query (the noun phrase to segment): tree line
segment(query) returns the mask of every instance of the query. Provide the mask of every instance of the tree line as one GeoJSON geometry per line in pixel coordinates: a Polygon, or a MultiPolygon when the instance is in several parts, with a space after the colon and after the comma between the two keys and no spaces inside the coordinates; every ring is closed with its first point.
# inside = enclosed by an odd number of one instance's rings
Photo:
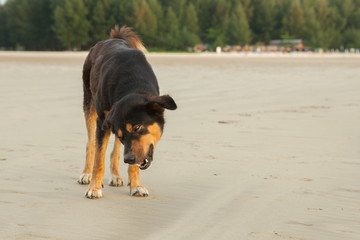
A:
{"type": "Polygon", "coordinates": [[[0,6],[0,47],[4,49],[46,50],[83,49],[88,49],[98,41],[108,38],[110,30],[115,24],[131,26],[141,37],[148,49],[171,50],[183,50],[200,43],[206,43],[213,47],[228,45],[265,45],[272,39],[278,39],[301,38],[309,48],[360,48],[360,0],[170,0],[23,0],[7,0],[4,5],[0,6]]]}

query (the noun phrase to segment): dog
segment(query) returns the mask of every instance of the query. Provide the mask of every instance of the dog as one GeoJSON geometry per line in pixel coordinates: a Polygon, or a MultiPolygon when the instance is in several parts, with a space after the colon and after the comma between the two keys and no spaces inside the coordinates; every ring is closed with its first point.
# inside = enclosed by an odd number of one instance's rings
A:
{"type": "Polygon", "coordinates": [[[139,169],[144,170],[152,164],[155,147],[162,135],[164,126],[164,109],[174,110],[178,107],[172,97],[168,95],[159,96],[159,86],[155,75],[144,54],[146,50],[142,42],[136,33],[131,28],[124,26],[120,28],[116,25],[111,31],[109,39],[99,42],[91,48],[83,66],[83,88],[84,94],[83,107],[88,137],[86,148],[86,159],[84,169],[78,181],[81,184],[90,184],[85,195],[89,199],[102,197],[105,152],[111,132],[115,135],[114,149],[111,154],[111,162],[110,167],[112,177],[109,182],[109,186],[123,186],[123,181],[119,173],[120,145],[124,144],[124,162],[128,164],[128,184],[131,196],[147,197],[149,193],[147,189],[139,183],[139,169]]]}

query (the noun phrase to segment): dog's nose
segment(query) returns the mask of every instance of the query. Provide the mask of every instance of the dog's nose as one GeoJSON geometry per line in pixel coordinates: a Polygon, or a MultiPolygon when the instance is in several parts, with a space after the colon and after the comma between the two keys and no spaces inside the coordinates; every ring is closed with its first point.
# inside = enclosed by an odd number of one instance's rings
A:
{"type": "Polygon", "coordinates": [[[131,164],[135,164],[135,155],[131,154],[127,154],[126,156],[125,154],[124,161],[126,163],[131,164]]]}

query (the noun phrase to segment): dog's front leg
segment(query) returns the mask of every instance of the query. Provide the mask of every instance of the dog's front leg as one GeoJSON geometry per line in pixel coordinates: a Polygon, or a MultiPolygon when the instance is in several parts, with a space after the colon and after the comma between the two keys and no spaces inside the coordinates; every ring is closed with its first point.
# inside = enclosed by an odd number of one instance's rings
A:
{"type": "Polygon", "coordinates": [[[95,148],[95,156],[93,169],[92,178],[88,189],[85,195],[88,198],[98,198],[102,197],[102,191],[104,171],[105,167],[104,166],[105,154],[110,134],[110,129],[108,130],[102,130],[101,125],[102,127],[102,123],[98,118],[97,123],[96,133],[95,148]]]}
{"type": "Polygon", "coordinates": [[[128,169],[129,181],[128,185],[130,188],[130,195],[133,196],[147,197],[149,194],[148,190],[140,184],[139,173],[139,167],[136,165],[129,165],[128,169]]]}

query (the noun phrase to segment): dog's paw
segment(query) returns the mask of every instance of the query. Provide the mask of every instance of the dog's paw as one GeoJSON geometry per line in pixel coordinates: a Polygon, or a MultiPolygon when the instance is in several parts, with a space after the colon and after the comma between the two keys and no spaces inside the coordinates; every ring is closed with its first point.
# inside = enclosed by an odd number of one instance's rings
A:
{"type": "Polygon", "coordinates": [[[112,177],[109,181],[109,185],[111,186],[118,187],[123,186],[123,181],[121,177],[119,176],[112,175],[112,177]]]}
{"type": "Polygon", "coordinates": [[[131,188],[130,186],[130,195],[132,196],[143,197],[147,197],[149,194],[148,190],[144,187],[143,186],[139,186],[135,188],[131,188]]]}
{"type": "Polygon", "coordinates": [[[82,173],[78,180],[79,185],[80,184],[89,184],[91,180],[92,175],[91,173],[89,174],[82,173]]]}
{"type": "Polygon", "coordinates": [[[101,189],[93,188],[89,188],[85,195],[85,197],[86,197],[90,199],[97,198],[101,198],[102,196],[102,191],[101,189]]]}

